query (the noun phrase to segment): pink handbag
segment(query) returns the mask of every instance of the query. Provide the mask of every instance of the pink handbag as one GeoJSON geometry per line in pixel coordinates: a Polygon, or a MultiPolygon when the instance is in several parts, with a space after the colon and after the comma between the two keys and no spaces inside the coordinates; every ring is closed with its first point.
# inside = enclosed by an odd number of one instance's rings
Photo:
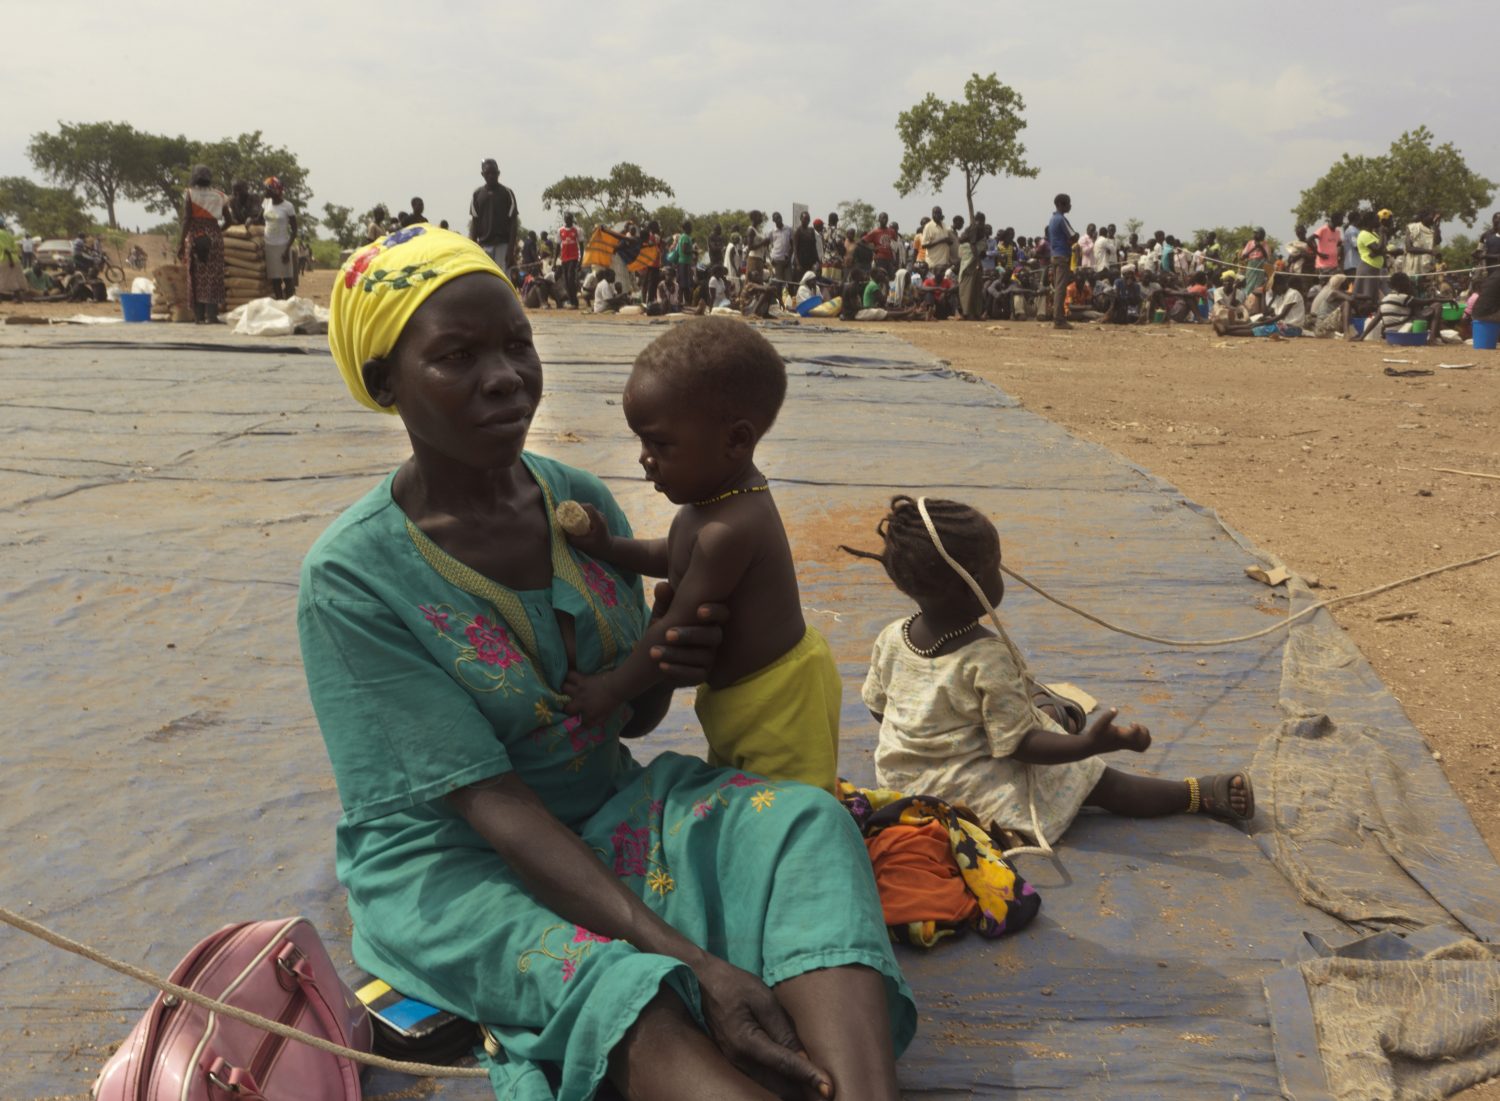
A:
{"type": "MultiPolygon", "coordinates": [[[[327,1054],[161,993],[96,1078],[92,1096],[99,1101],[360,1101],[359,1067],[349,1059],[327,1054]]],[[[366,1010],[339,977],[315,929],[305,918],[297,918],[230,924],[198,943],[169,976],[175,984],[361,1052],[371,1049],[371,1024],[366,1010]]]]}

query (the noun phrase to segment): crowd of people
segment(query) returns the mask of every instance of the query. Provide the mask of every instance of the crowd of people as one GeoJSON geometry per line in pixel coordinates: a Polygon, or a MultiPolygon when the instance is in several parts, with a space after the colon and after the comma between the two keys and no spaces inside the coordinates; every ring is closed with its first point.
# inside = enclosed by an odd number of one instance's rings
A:
{"type": "MultiPolygon", "coordinates": [[[[884,211],[867,231],[843,225],[836,211],[818,219],[803,211],[792,226],[778,212],[750,211],[745,224],[665,227],[652,219],[609,226],[608,264],[584,265],[592,254],[572,212],[564,212],[556,231],[520,231],[515,194],[499,183],[496,163],[487,159],[470,208],[469,235],[513,278],[527,306],[644,313],[731,312],[764,317],[780,311],[850,320],[1037,320],[1065,329],[1077,324],[1206,323],[1224,335],[1306,335],[1371,339],[1424,320],[1464,334],[1473,319],[1491,320],[1500,314],[1500,212],[1493,216],[1467,269],[1449,271],[1442,259],[1441,210],[1427,208],[1401,224],[1388,208],[1332,214],[1313,228],[1298,223],[1285,246],[1274,247],[1261,227],[1242,246],[1226,248],[1213,231],[1183,238],[1159,229],[1147,237],[1102,222],[1073,226],[1071,197],[1060,193],[1042,232],[1031,237],[991,223],[983,212],[949,218],[937,205],[908,233],[884,211]]],[[[408,223],[406,214],[373,220],[370,236],[408,223]]],[[[414,217],[420,221],[421,200],[413,199],[414,217]]]]}

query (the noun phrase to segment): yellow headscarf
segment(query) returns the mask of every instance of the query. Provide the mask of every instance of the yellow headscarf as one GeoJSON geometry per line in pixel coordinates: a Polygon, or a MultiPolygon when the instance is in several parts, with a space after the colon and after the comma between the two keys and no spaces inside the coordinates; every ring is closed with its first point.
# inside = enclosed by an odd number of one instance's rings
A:
{"type": "Polygon", "coordinates": [[[361,368],[367,361],[389,355],[409,319],[434,291],[457,277],[476,272],[486,272],[500,278],[514,295],[514,287],[494,262],[477,244],[460,234],[421,223],[394,232],[355,252],[339,273],[332,293],[328,331],[331,353],[351,394],[368,408],[389,414],[398,410],[378,404],[366,389],[361,368]]]}

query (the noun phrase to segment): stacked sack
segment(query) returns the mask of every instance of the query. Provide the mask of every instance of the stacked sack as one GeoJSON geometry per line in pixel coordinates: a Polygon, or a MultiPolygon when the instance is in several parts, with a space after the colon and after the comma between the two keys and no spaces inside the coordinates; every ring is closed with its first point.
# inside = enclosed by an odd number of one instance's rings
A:
{"type": "Polygon", "coordinates": [[[164,319],[176,322],[193,321],[193,313],[189,299],[188,274],[186,266],[182,262],[160,266],[150,273],[155,287],[153,294],[153,312],[164,315],[164,319]]]}
{"type": "Polygon", "coordinates": [[[270,296],[270,289],[266,274],[264,254],[264,225],[243,226],[236,225],[224,230],[226,297],[225,308],[233,309],[255,299],[270,296]]]}

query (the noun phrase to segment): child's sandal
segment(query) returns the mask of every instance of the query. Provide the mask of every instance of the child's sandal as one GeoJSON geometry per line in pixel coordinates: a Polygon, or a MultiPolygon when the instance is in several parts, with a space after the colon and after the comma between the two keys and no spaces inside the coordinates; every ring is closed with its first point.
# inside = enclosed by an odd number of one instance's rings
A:
{"type": "Polygon", "coordinates": [[[1225,822],[1247,822],[1254,817],[1255,802],[1252,782],[1249,773],[1239,772],[1215,774],[1201,779],[1191,777],[1186,780],[1189,790],[1189,803],[1186,813],[1203,813],[1225,822]],[[1236,812],[1230,800],[1232,789],[1232,779],[1237,776],[1242,777],[1246,808],[1243,814],[1236,812]]]}

